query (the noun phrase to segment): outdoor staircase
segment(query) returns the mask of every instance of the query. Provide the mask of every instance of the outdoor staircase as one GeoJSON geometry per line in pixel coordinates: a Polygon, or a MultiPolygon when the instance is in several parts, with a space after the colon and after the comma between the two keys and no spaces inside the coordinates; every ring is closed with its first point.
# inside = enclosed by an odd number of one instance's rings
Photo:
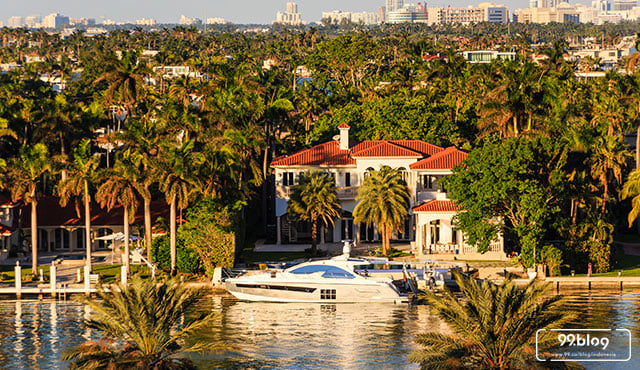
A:
{"type": "Polygon", "coordinates": [[[284,222],[282,225],[282,234],[288,237],[288,242],[297,242],[297,230],[292,226],[290,222],[284,222]]]}

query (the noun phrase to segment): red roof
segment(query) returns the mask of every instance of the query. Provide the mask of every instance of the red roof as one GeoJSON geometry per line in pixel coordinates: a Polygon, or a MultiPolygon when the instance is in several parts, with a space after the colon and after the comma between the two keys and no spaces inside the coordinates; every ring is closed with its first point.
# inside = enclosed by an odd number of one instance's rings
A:
{"type": "Polygon", "coordinates": [[[13,229],[6,226],[2,224],[0,224],[0,235],[4,236],[8,236],[12,234],[13,233],[13,229]]]}
{"type": "Polygon", "coordinates": [[[346,128],[344,129],[348,129],[351,127],[348,124],[344,123],[340,124],[338,127],[339,129],[346,128]]]}
{"type": "Polygon", "coordinates": [[[349,150],[340,150],[338,141],[330,141],[298,152],[291,155],[278,157],[272,161],[271,166],[320,165],[356,165],[355,160],[349,156],[349,150]]]}
{"type": "Polygon", "coordinates": [[[410,165],[410,169],[450,169],[459,164],[469,155],[464,151],[460,150],[455,147],[448,147],[448,148],[427,158],[421,160],[410,165]]]}
{"type": "Polygon", "coordinates": [[[432,200],[427,202],[413,208],[413,212],[455,212],[459,209],[452,201],[448,200],[432,200]]]}
{"type": "Polygon", "coordinates": [[[14,203],[11,199],[11,198],[1,193],[0,194],[0,206],[10,206],[14,205],[14,203]]]}
{"type": "Polygon", "coordinates": [[[423,154],[387,141],[374,141],[375,145],[371,145],[366,148],[362,148],[361,150],[356,150],[357,146],[351,150],[351,156],[354,157],[422,157],[423,154]]]}
{"type": "MultiPolygon", "coordinates": [[[[47,196],[38,200],[38,205],[37,210],[39,227],[64,226],[76,226],[80,227],[84,226],[84,209],[81,205],[81,214],[79,218],[75,206],[73,202],[69,202],[66,207],[61,207],[57,197],[47,196]]],[[[117,226],[122,225],[124,216],[122,207],[118,206],[110,211],[100,207],[97,203],[93,202],[90,208],[92,226],[117,226]]],[[[169,207],[164,200],[160,200],[151,202],[151,212],[152,224],[159,216],[169,220],[169,207]]],[[[23,205],[22,216],[22,223],[23,227],[29,227],[30,224],[31,204],[23,205]]],[[[132,225],[136,224],[140,225],[144,223],[144,208],[141,203],[137,209],[132,225]]]]}
{"type": "Polygon", "coordinates": [[[420,158],[432,156],[445,150],[444,148],[418,140],[368,140],[350,146],[350,150],[340,150],[339,141],[332,141],[317,145],[311,148],[303,150],[293,154],[281,156],[276,158],[272,161],[271,166],[275,167],[280,166],[314,166],[325,165],[329,166],[336,165],[356,165],[354,157],[409,157],[420,158]]]}

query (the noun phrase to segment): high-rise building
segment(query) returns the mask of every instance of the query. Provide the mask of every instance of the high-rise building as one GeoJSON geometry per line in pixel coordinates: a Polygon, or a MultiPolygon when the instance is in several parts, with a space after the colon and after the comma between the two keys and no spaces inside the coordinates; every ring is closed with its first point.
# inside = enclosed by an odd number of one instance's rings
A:
{"type": "Polygon", "coordinates": [[[387,23],[427,23],[428,21],[427,16],[424,11],[420,8],[413,5],[406,5],[402,7],[402,8],[387,12],[387,23]]]}
{"type": "Polygon", "coordinates": [[[389,13],[396,10],[402,9],[404,6],[404,1],[402,0],[385,0],[385,10],[386,16],[385,20],[387,20],[388,22],[389,13]]]}
{"type": "Polygon", "coordinates": [[[136,23],[136,25],[152,26],[156,25],[156,21],[155,19],[151,19],[144,18],[140,19],[137,19],[135,23],[136,23]]]}
{"type": "Polygon", "coordinates": [[[379,22],[382,22],[386,20],[386,7],[384,6],[380,6],[378,9],[378,18],[379,22]]]}
{"type": "Polygon", "coordinates": [[[303,24],[301,17],[301,15],[298,11],[297,4],[293,2],[286,2],[286,12],[277,12],[276,19],[273,23],[280,23],[290,25],[299,25],[303,24]]]}
{"type": "Polygon", "coordinates": [[[57,13],[51,13],[43,18],[42,25],[42,27],[47,28],[57,28],[64,25],[68,25],[69,23],[69,17],[63,16],[57,13]]]}
{"type": "Polygon", "coordinates": [[[627,11],[631,10],[635,7],[638,6],[638,0],[614,0],[613,3],[613,10],[616,11],[627,11]]]}
{"type": "Polygon", "coordinates": [[[610,10],[611,8],[609,0],[594,0],[592,3],[592,7],[597,9],[600,12],[606,12],[610,10]]]}
{"type": "Polygon", "coordinates": [[[180,25],[198,25],[202,24],[202,21],[200,19],[196,18],[186,17],[185,15],[181,15],[179,22],[180,25]]]}
{"type": "Polygon", "coordinates": [[[454,8],[450,7],[444,8],[430,8],[427,10],[428,16],[428,22],[430,25],[435,24],[442,24],[453,23],[468,24],[484,22],[499,23],[507,23],[509,20],[509,13],[508,8],[504,5],[500,5],[488,3],[480,3],[477,7],[469,6],[465,8],[454,8]]]}
{"type": "Polygon", "coordinates": [[[31,15],[24,18],[24,26],[34,28],[40,27],[42,22],[42,17],[38,15],[31,15]]]}
{"type": "Polygon", "coordinates": [[[339,24],[346,20],[346,21],[358,24],[369,25],[373,25],[378,23],[378,14],[371,12],[346,12],[335,10],[331,12],[322,12],[322,20],[330,20],[334,24],[339,24]]]}
{"type": "Polygon", "coordinates": [[[225,24],[226,22],[224,18],[221,18],[217,17],[215,18],[207,18],[206,23],[207,25],[220,24],[225,24]]]}
{"type": "Polygon", "coordinates": [[[24,19],[22,16],[13,16],[8,19],[8,27],[13,28],[19,28],[25,26],[24,19]]]}

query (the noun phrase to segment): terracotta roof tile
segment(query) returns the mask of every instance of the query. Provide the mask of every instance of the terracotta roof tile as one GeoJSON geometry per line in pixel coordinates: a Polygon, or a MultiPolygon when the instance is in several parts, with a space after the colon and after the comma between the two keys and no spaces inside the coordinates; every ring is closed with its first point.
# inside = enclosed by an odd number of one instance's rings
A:
{"type": "MultiPolygon", "coordinates": [[[[47,196],[38,200],[38,205],[37,210],[39,227],[64,226],[75,226],[80,227],[84,226],[84,220],[83,209],[81,206],[81,214],[79,218],[74,205],[71,201],[66,207],[61,207],[57,197],[47,196]]],[[[110,211],[100,207],[97,203],[92,202],[90,208],[92,226],[118,226],[123,224],[123,208],[118,206],[110,211]]],[[[169,220],[169,207],[164,200],[151,202],[151,215],[152,225],[159,216],[169,220]]],[[[24,228],[30,226],[30,216],[31,204],[23,205],[22,216],[22,224],[24,228]]],[[[132,225],[140,225],[144,223],[144,208],[141,204],[137,209],[132,225]]]]}
{"type": "Polygon", "coordinates": [[[355,165],[356,163],[354,159],[349,156],[349,150],[340,150],[338,141],[329,141],[287,156],[276,157],[272,162],[270,166],[303,166],[307,165],[311,166],[316,165],[355,165]]]}
{"type": "Polygon", "coordinates": [[[0,236],[8,236],[12,234],[14,230],[2,224],[0,224],[0,236]]]}
{"type": "Polygon", "coordinates": [[[450,147],[429,157],[419,161],[410,165],[410,169],[450,169],[459,164],[467,157],[468,153],[464,151],[460,150],[455,147],[450,147]]]}
{"type": "Polygon", "coordinates": [[[372,145],[357,151],[358,146],[354,147],[351,152],[351,157],[422,157],[423,154],[388,141],[374,141],[375,145],[372,145]]]}
{"type": "Polygon", "coordinates": [[[433,155],[444,150],[444,148],[426,142],[421,140],[393,140],[389,141],[397,145],[400,145],[423,154],[429,156],[433,155]]]}
{"type": "Polygon", "coordinates": [[[340,129],[344,128],[349,129],[350,127],[349,125],[345,123],[341,123],[338,127],[340,129]]]}
{"type": "Polygon", "coordinates": [[[456,212],[459,208],[451,200],[432,200],[427,202],[413,208],[413,212],[456,212]]]}
{"type": "Polygon", "coordinates": [[[14,204],[14,203],[9,196],[3,195],[5,194],[0,193],[0,206],[10,206],[14,204]]]}

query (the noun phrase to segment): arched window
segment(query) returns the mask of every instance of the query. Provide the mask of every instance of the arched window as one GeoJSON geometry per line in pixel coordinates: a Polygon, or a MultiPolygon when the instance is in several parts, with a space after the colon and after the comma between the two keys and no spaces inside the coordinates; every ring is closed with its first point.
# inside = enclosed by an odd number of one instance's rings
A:
{"type": "Polygon", "coordinates": [[[375,171],[375,169],[371,167],[368,167],[365,171],[364,176],[365,178],[369,176],[372,171],[375,171]]]}

